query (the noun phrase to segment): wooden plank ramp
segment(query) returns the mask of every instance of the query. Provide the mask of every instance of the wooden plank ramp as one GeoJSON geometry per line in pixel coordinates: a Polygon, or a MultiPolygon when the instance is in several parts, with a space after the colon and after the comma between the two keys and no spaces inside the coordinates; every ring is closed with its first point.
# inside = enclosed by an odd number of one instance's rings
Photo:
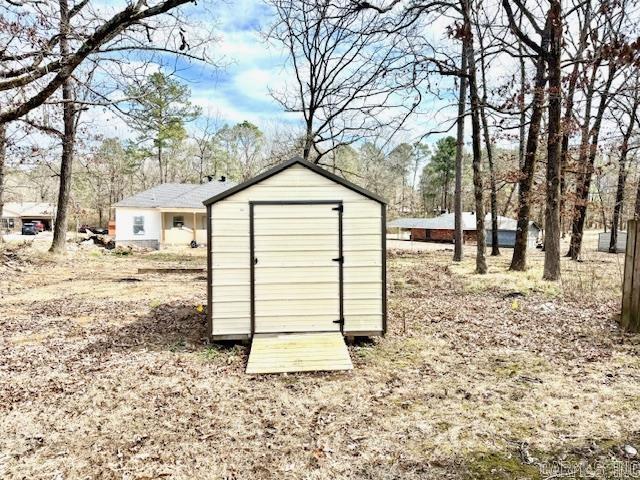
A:
{"type": "Polygon", "coordinates": [[[271,334],[255,334],[253,340],[245,373],[254,374],[297,372],[349,370],[353,368],[349,353],[341,332],[310,332],[308,333],[271,334]]]}

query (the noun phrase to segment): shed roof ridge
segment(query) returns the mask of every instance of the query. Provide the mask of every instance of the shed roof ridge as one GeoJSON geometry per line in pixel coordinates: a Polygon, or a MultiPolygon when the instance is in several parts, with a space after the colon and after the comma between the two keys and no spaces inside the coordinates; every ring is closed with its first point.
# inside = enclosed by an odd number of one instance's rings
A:
{"type": "Polygon", "coordinates": [[[295,156],[290,159],[280,163],[259,175],[241,183],[212,197],[202,202],[205,205],[210,205],[263,181],[289,168],[294,165],[299,164],[315,173],[331,180],[364,196],[385,205],[386,201],[380,196],[322,168],[322,167],[299,156],[295,156]]]}

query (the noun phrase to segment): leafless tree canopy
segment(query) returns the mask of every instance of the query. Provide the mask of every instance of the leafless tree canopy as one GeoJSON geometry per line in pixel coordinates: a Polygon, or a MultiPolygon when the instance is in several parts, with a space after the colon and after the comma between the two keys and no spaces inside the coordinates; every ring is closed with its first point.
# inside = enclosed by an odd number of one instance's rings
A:
{"type": "Polygon", "coordinates": [[[416,52],[412,52],[411,39],[413,32],[406,30],[401,34],[387,33],[384,29],[384,20],[373,12],[353,8],[350,1],[271,1],[276,13],[275,23],[268,32],[268,39],[286,49],[295,77],[285,90],[273,90],[273,97],[289,112],[300,113],[304,120],[305,130],[304,157],[317,161],[340,146],[350,145],[356,142],[377,137],[383,132],[388,136],[401,129],[409,115],[415,111],[421,100],[420,84],[423,78],[416,52]]]}

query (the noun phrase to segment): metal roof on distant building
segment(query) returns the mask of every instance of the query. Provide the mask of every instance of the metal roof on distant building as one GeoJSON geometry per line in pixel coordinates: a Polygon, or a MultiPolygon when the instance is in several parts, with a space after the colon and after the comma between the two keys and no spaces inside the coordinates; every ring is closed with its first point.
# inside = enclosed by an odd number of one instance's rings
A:
{"type": "Polygon", "coordinates": [[[236,185],[236,183],[231,181],[213,181],[202,184],[189,184],[167,183],[159,185],[124,199],[116,203],[113,207],[165,208],[184,208],[203,209],[203,201],[211,197],[219,194],[236,185]]]}
{"type": "MultiPolygon", "coordinates": [[[[392,228],[443,230],[453,230],[455,227],[455,218],[454,213],[448,213],[432,218],[402,218],[391,221],[387,223],[387,227],[392,228]]],[[[476,218],[474,212],[462,212],[462,230],[476,230],[476,218]]],[[[517,230],[517,220],[508,217],[498,216],[498,230],[517,230]]],[[[485,217],[485,228],[491,229],[491,215],[489,212],[485,217]]],[[[532,221],[530,224],[536,225],[532,221]]]]}

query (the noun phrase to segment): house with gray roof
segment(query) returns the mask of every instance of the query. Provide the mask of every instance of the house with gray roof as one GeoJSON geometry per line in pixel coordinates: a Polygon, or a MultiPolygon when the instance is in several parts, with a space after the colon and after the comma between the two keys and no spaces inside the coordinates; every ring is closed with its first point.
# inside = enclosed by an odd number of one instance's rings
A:
{"type": "MultiPolygon", "coordinates": [[[[400,218],[387,223],[387,228],[410,231],[410,239],[417,241],[448,242],[454,242],[455,217],[453,213],[448,213],[432,218],[400,218]]],[[[500,247],[514,247],[518,220],[503,216],[498,216],[498,243],[500,247]]],[[[474,212],[462,212],[463,243],[476,242],[476,217],[474,212]]],[[[530,221],[527,241],[529,248],[535,248],[540,232],[540,226],[530,221]]],[[[489,212],[485,217],[486,241],[489,245],[491,236],[491,216],[489,212]]]]}
{"type": "Polygon", "coordinates": [[[114,205],[115,215],[115,240],[117,245],[134,245],[157,249],[163,246],[174,245],[188,245],[195,241],[198,244],[206,244],[207,213],[202,201],[217,195],[234,186],[235,182],[227,181],[223,178],[202,184],[187,184],[165,183],[123,199],[114,205]]]}

